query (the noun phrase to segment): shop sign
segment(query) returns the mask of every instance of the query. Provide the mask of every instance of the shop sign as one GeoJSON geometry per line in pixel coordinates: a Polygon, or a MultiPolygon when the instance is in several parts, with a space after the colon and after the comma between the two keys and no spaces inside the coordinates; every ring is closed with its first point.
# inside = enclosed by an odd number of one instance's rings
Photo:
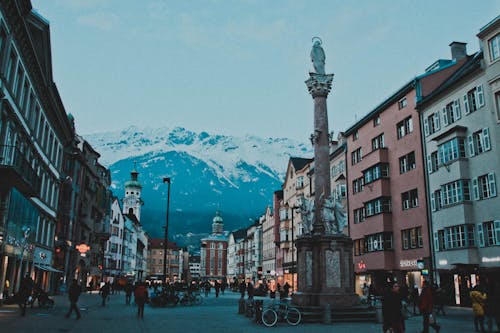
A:
{"type": "Polygon", "coordinates": [[[81,244],[80,244],[74,247],[82,254],[83,254],[89,251],[90,250],[90,246],[86,245],[88,244],[83,243],[81,244]]]}
{"type": "Polygon", "coordinates": [[[417,268],[417,259],[413,259],[409,260],[400,260],[400,267],[403,268],[417,268]]]}
{"type": "Polygon", "coordinates": [[[500,262],[500,256],[496,257],[482,257],[481,260],[483,263],[494,262],[500,262]]]}
{"type": "Polygon", "coordinates": [[[361,261],[357,264],[359,269],[362,270],[366,269],[366,264],[362,261],[361,261]]]}
{"type": "Polygon", "coordinates": [[[52,252],[43,248],[35,247],[34,252],[33,260],[35,264],[44,265],[50,265],[52,261],[52,252]]]}
{"type": "Polygon", "coordinates": [[[442,260],[444,259],[438,261],[438,263],[439,265],[444,266],[448,264],[448,261],[446,260],[442,260]]]}

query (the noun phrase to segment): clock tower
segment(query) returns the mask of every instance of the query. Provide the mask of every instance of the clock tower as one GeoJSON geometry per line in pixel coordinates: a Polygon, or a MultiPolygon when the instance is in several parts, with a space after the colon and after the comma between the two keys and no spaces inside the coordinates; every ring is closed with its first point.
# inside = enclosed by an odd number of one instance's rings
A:
{"type": "Polygon", "coordinates": [[[129,181],[125,182],[125,196],[123,200],[123,214],[134,214],[140,222],[140,218],[141,206],[144,204],[141,198],[141,194],[142,186],[138,180],[138,174],[139,174],[136,170],[134,164],[134,168],[131,172],[131,177],[129,181]]]}

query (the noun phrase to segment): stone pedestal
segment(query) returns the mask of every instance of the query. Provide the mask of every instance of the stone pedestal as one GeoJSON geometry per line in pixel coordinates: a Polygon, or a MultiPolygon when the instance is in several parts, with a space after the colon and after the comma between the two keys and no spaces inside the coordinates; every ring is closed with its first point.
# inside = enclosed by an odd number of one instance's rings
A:
{"type": "Polygon", "coordinates": [[[293,303],[300,306],[323,306],[327,304],[333,309],[349,307],[359,304],[359,298],[354,291],[354,278],[352,253],[353,245],[352,239],[344,235],[340,234],[338,235],[310,235],[299,238],[295,243],[298,251],[298,292],[292,295],[293,303]]]}

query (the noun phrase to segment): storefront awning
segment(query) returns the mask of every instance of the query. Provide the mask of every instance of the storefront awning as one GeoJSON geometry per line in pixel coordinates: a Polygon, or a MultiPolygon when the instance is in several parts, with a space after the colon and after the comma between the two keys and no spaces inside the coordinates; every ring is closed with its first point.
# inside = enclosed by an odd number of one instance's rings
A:
{"type": "Polygon", "coordinates": [[[63,271],[58,270],[49,265],[35,264],[34,266],[39,269],[44,270],[50,272],[64,273],[63,272],[63,271]]]}

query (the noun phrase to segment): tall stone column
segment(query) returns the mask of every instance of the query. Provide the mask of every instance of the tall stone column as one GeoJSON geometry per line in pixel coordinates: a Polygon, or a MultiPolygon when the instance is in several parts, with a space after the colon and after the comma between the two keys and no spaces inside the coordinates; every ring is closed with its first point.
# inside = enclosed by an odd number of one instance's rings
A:
{"type": "Polygon", "coordinates": [[[336,230],[324,228],[326,223],[330,223],[322,213],[324,200],[331,200],[329,156],[329,133],[327,107],[326,101],[332,86],[333,74],[325,74],[324,67],[325,54],[321,46],[321,41],[317,40],[314,44],[311,54],[316,73],[309,73],[310,77],[305,83],[314,101],[314,131],[311,137],[311,141],[314,146],[314,208],[312,232],[298,238],[295,243],[297,248],[298,258],[298,292],[292,295],[294,304],[301,306],[319,305],[334,309],[348,307],[359,303],[359,298],[354,292],[354,283],[352,249],[353,242],[350,238],[342,233],[343,228],[339,226],[336,230]]]}

